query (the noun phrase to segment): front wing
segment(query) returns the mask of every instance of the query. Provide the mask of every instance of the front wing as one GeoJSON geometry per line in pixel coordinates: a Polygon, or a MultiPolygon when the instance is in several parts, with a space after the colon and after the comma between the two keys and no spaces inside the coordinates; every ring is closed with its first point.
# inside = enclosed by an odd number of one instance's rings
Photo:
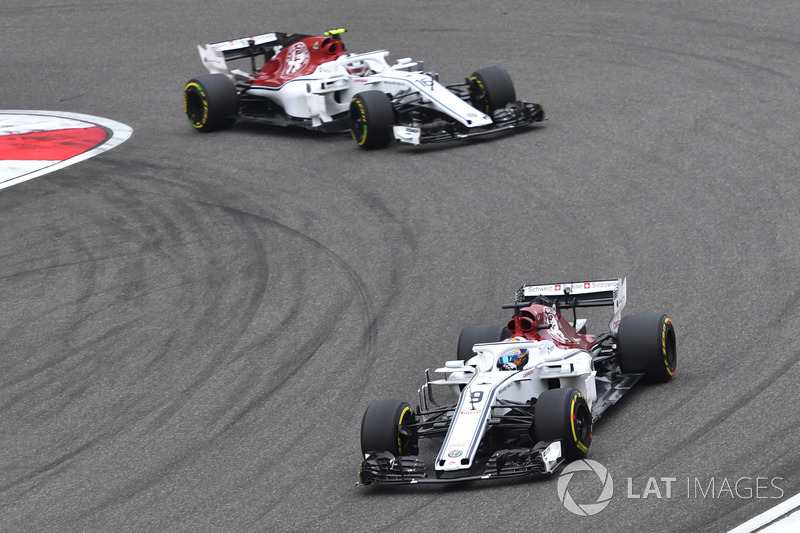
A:
{"type": "Polygon", "coordinates": [[[393,131],[395,140],[403,143],[418,144],[444,142],[459,139],[463,139],[491,134],[547,120],[543,108],[540,104],[518,101],[495,111],[492,117],[493,123],[484,127],[466,128],[455,122],[445,121],[436,121],[418,126],[396,125],[393,131]]]}
{"type": "Polygon", "coordinates": [[[492,455],[484,467],[483,474],[454,477],[428,478],[426,464],[417,456],[395,456],[387,452],[370,452],[361,464],[357,483],[362,485],[379,484],[426,484],[480,481],[528,476],[553,473],[563,461],[560,440],[549,443],[539,443],[533,448],[519,448],[499,450],[492,455]]]}

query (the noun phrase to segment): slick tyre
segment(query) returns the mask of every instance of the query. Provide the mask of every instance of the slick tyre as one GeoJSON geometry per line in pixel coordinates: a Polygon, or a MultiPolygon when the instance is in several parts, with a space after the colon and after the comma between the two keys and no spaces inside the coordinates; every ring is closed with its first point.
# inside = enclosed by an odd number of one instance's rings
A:
{"type": "Polygon", "coordinates": [[[393,127],[395,123],[395,115],[391,102],[386,94],[377,90],[371,90],[356,94],[351,100],[349,111],[349,123],[352,136],[360,148],[368,150],[384,148],[393,140],[393,127]]]}
{"type": "Polygon", "coordinates": [[[623,373],[642,373],[646,381],[652,383],[662,383],[671,380],[675,373],[677,358],[676,337],[673,324],[666,315],[657,313],[651,314],[639,314],[623,317],[618,328],[617,339],[617,349],[619,357],[620,366],[623,373]]]}
{"type": "Polygon", "coordinates": [[[414,455],[418,453],[417,438],[410,426],[415,420],[414,412],[408,403],[394,400],[379,400],[371,403],[366,410],[362,420],[361,433],[361,453],[365,455],[369,452],[388,452],[395,456],[408,455],[414,455]]]}
{"type": "Polygon", "coordinates": [[[561,440],[562,456],[570,461],[584,458],[588,452],[592,439],[592,416],[586,400],[580,392],[571,388],[559,388],[545,391],[540,394],[535,404],[532,440],[537,442],[561,440]]]}
{"type": "Polygon", "coordinates": [[[497,109],[503,108],[508,104],[516,101],[515,89],[509,74],[502,68],[497,65],[476,70],[469,78],[469,84],[472,106],[490,115],[497,109]]]}
{"type": "Polygon", "coordinates": [[[235,123],[238,112],[238,94],[234,83],[226,76],[222,74],[208,74],[193,79],[188,82],[184,90],[184,108],[185,114],[191,126],[200,132],[210,132],[224,129],[229,127],[235,123]]]}
{"type": "Polygon", "coordinates": [[[459,360],[466,361],[475,355],[473,351],[473,345],[480,343],[484,343],[499,342],[510,336],[509,332],[504,326],[484,325],[472,326],[462,329],[459,338],[457,348],[457,356],[459,360]]]}

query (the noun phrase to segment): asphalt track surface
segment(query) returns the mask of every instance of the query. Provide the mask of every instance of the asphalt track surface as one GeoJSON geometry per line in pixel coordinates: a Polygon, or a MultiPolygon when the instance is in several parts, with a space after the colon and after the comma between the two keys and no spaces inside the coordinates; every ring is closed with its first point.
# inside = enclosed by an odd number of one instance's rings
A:
{"type": "MultiPolygon", "coordinates": [[[[0,531],[487,531],[725,531],[800,492],[798,436],[800,218],[797,170],[800,79],[800,5],[791,0],[666,2],[646,1],[355,2],[215,2],[81,1],[65,4],[4,0],[0,24],[3,76],[0,99],[5,109],[51,109],[106,117],[132,126],[133,137],[109,153],[0,192],[0,531]],[[501,307],[522,283],[619,277],[628,277],[628,312],[665,311],[674,320],[679,340],[678,375],[670,385],[637,388],[596,425],[590,456],[613,475],[616,493],[606,509],[591,518],[571,514],[558,500],[555,478],[509,483],[392,490],[356,486],[361,414],[369,402],[382,396],[413,401],[426,369],[453,357],[461,327],[507,320],[501,307]],[[544,104],[550,119],[545,126],[491,140],[363,153],[348,137],[243,125],[211,136],[194,133],[182,115],[181,91],[186,80],[203,72],[194,45],[273,30],[315,33],[342,25],[350,51],[391,50],[393,59],[412,56],[453,83],[484,65],[500,64],[512,73],[520,97],[544,104]],[[639,497],[655,477],[662,497],[639,497]],[[741,485],[734,496],[721,487],[749,478],[741,485]],[[661,478],[675,478],[669,499],[661,478]]],[[[568,486],[576,500],[591,501],[599,495],[598,479],[568,486]]]]}

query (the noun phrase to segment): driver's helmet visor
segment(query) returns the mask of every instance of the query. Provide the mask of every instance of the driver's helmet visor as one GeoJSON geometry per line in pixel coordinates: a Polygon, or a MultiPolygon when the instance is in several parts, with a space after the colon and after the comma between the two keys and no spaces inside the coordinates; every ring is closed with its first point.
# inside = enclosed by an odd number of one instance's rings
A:
{"type": "Polygon", "coordinates": [[[498,362],[498,366],[502,367],[507,364],[510,363],[519,368],[523,367],[527,363],[528,359],[528,353],[527,349],[523,350],[515,350],[516,353],[512,353],[507,355],[500,356],[498,362]]]}

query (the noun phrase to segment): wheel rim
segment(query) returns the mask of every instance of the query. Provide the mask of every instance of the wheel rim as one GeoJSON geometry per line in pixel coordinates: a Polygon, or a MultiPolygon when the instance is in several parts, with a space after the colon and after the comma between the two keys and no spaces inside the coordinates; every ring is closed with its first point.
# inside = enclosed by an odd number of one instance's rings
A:
{"type": "Polygon", "coordinates": [[[205,105],[204,100],[200,93],[193,87],[189,87],[185,92],[184,99],[185,113],[191,125],[195,127],[200,127],[205,123],[207,106],[205,105]]]}
{"type": "Polygon", "coordinates": [[[577,405],[572,414],[573,437],[579,450],[584,453],[588,452],[588,448],[591,442],[592,437],[591,428],[591,416],[586,405],[582,402],[578,403],[576,398],[577,405]]]}
{"type": "Polygon", "coordinates": [[[667,318],[664,324],[664,329],[662,339],[662,348],[667,372],[671,377],[675,372],[677,355],[676,344],[676,340],[674,330],[671,326],[671,321],[667,318]]]}
{"type": "Polygon", "coordinates": [[[360,145],[363,145],[366,140],[367,134],[367,125],[363,110],[361,106],[355,102],[351,105],[350,114],[350,128],[353,139],[360,145]]]}
{"type": "Polygon", "coordinates": [[[413,412],[409,406],[406,406],[400,416],[398,423],[398,451],[400,456],[409,452],[412,444],[412,432],[409,430],[408,425],[410,423],[413,416],[413,412]]]}
{"type": "Polygon", "coordinates": [[[485,113],[490,113],[490,107],[485,88],[483,83],[478,77],[472,77],[470,80],[473,86],[472,87],[473,91],[472,98],[473,107],[480,108],[482,107],[485,113]]]}

